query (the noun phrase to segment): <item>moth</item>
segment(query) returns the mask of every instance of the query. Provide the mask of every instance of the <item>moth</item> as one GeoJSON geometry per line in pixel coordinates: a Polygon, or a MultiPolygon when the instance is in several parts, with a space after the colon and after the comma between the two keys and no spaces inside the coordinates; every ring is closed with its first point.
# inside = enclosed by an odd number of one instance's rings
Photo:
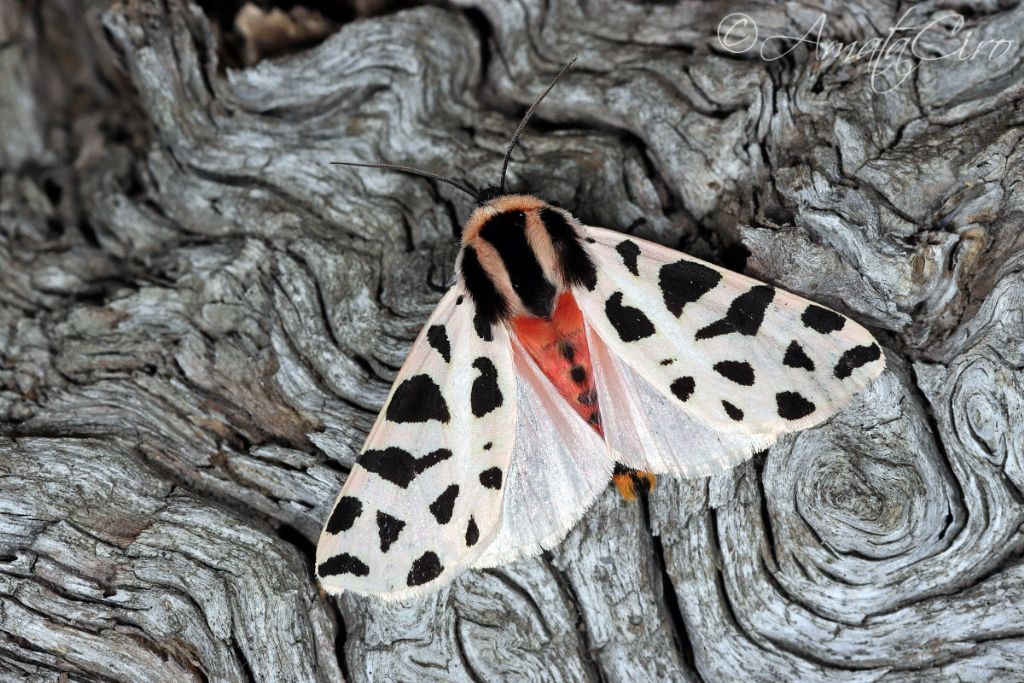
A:
{"type": "Polygon", "coordinates": [[[834,311],[764,283],[637,237],[581,224],[572,214],[533,195],[505,193],[505,177],[512,151],[531,114],[573,62],[568,63],[526,113],[506,151],[500,185],[482,190],[441,175],[402,166],[337,162],[413,173],[451,184],[474,197],[477,205],[463,227],[454,284],[443,296],[417,338],[324,527],[316,552],[316,574],[327,593],[353,592],[397,600],[437,590],[469,569],[499,565],[556,546],[611,481],[628,500],[650,490],[657,474],[696,477],[719,472],[772,445],[780,435],[821,423],[849,403],[886,365],[880,347],[865,328],[834,311]]]}

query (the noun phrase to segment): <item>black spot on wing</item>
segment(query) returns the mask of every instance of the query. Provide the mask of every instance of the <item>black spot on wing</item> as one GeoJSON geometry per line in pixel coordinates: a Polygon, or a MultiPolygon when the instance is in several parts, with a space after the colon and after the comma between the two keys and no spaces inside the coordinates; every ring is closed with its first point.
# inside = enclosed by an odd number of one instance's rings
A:
{"type": "Polygon", "coordinates": [[[788,347],[783,360],[784,365],[794,368],[801,368],[812,371],[816,368],[812,360],[806,353],[801,345],[794,339],[788,347]]]}
{"type": "Polygon", "coordinates": [[[480,473],[479,478],[482,485],[490,489],[499,490],[502,484],[502,471],[497,467],[492,467],[480,473]]]}
{"type": "Polygon", "coordinates": [[[681,401],[686,402],[692,394],[695,388],[695,381],[693,377],[687,376],[675,379],[670,386],[672,393],[681,401]]]}
{"type": "Polygon", "coordinates": [[[455,501],[459,492],[459,486],[453,483],[429,505],[429,510],[439,524],[447,524],[451,519],[455,501]]]}
{"type": "Polygon", "coordinates": [[[428,330],[427,339],[431,347],[438,351],[447,364],[451,359],[451,349],[450,342],[445,327],[439,324],[431,326],[428,330]]]}
{"type": "Polygon", "coordinates": [[[765,285],[756,285],[746,292],[736,297],[730,305],[725,317],[699,330],[695,338],[701,340],[735,332],[741,334],[749,336],[755,335],[759,329],[763,321],[766,309],[773,299],[775,294],[775,288],[765,285]]]}
{"type": "Polygon", "coordinates": [[[559,264],[567,285],[572,286],[582,285],[592,292],[596,286],[596,269],[589,255],[580,242],[580,236],[570,224],[562,212],[552,208],[542,208],[539,215],[555,249],[559,264]]]}
{"type": "Polygon", "coordinates": [[[503,404],[503,397],[497,382],[498,376],[497,370],[492,361],[488,358],[482,356],[473,361],[473,368],[479,371],[480,375],[474,379],[471,390],[470,402],[473,415],[479,418],[488,414],[503,404]]]}
{"type": "Polygon", "coordinates": [[[676,359],[674,358],[668,358],[660,361],[660,365],[664,366],[668,366],[673,364],[674,363],[676,359]]]}
{"type": "Polygon", "coordinates": [[[351,528],[355,520],[359,517],[362,512],[363,507],[361,501],[355,497],[345,496],[339,499],[329,519],[325,529],[328,533],[335,534],[345,531],[351,528]]]}
{"type": "Polygon", "coordinates": [[[777,407],[779,416],[789,420],[797,420],[808,416],[814,412],[816,408],[814,404],[799,393],[788,391],[776,393],[777,407]]]}
{"type": "Polygon", "coordinates": [[[659,272],[659,282],[666,308],[678,318],[686,304],[695,302],[715,287],[720,281],[722,277],[719,272],[705,265],[684,259],[675,263],[663,265],[659,272]]]}
{"type": "Polygon", "coordinates": [[[744,417],[744,412],[736,406],[728,401],[722,400],[722,405],[727,415],[734,421],[742,421],[744,417]]]}
{"type": "Polygon", "coordinates": [[[718,362],[713,366],[714,370],[724,377],[739,385],[750,386],[755,383],[755,375],[753,367],[747,361],[741,361],[727,360],[718,362]]]}
{"type": "Polygon", "coordinates": [[[318,575],[322,578],[334,575],[351,574],[355,576],[367,576],[369,573],[369,567],[358,558],[347,553],[342,553],[328,559],[319,565],[317,569],[318,575]]]}
{"type": "Polygon", "coordinates": [[[378,511],[376,516],[381,552],[386,553],[392,545],[397,539],[402,530],[406,526],[406,522],[381,511],[378,511]]]}
{"type": "Polygon", "coordinates": [[[844,379],[852,375],[854,370],[880,358],[881,354],[880,347],[873,343],[868,345],[863,345],[854,347],[844,352],[837,363],[834,369],[834,376],[839,379],[844,379]]]}
{"type": "Polygon", "coordinates": [[[810,303],[802,314],[801,319],[804,325],[820,333],[825,334],[840,330],[845,326],[846,318],[834,312],[810,303]]]}
{"type": "Polygon", "coordinates": [[[403,381],[396,390],[386,410],[386,419],[396,423],[420,423],[436,420],[446,423],[451,419],[447,405],[439,387],[434,380],[425,374],[417,374],[403,381]]]}
{"type": "Polygon", "coordinates": [[[470,547],[476,544],[479,539],[479,530],[474,518],[470,516],[465,535],[465,539],[467,547],[470,547]]]}
{"type": "Polygon", "coordinates": [[[425,456],[416,459],[414,468],[417,475],[438,463],[448,459],[452,456],[452,452],[447,449],[438,449],[425,456]]]}
{"type": "Polygon", "coordinates": [[[428,551],[414,561],[407,577],[407,586],[412,587],[422,585],[437,578],[443,572],[444,568],[435,552],[428,551]]]}
{"type": "Polygon", "coordinates": [[[626,342],[632,342],[652,336],[655,332],[655,327],[648,317],[639,309],[622,304],[623,292],[615,292],[606,300],[605,312],[608,319],[615,329],[621,339],[626,342]]]}
{"type": "Polygon", "coordinates": [[[377,449],[365,451],[358,459],[356,463],[365,469],[402,488],[407,488],[410,482],[418,475],[430,467],[451,457],[453,453],[447,449],[439,449],[419,458],[415,458],[409,452],[397,447],[389,447],[382,450],[377,449]]]}
{"type": "Polygon", "coordinates": [[[462,304],[464,300],[464,296],[463,295],[459,295],[456,300],[456,304],[457,306],[462,304]]]}
{"type": "Polygon", "coordinates": [[[563,358],[569,362],[573,361],[575,357],[575,348],[570,342],[564,341],[560,341],[558,344],[559,351],[563,358]]]}
{"type": "Polygon", "coordinates": [[[625,266],[634,276],[639,276],[638,263],[638,257],[641,253],[639,248],[635,242],[627,239],[619,243],[615,248],[622,258],[625,266]]]}
{"type": "Polygon", "coordinates": [[[504,298],[499,292],[481,264],[474,248],[468,246],[463,248],[460,268],[464,284],[473,301],[475,307],[474,326],[479,336],[486,341],[490,341],[490,326],[505,316],[508,310],[508,305],[504,298]]]}
{"type": "Polygon", "coordinates": [[[484,444],[483,449],[483,450],[487,451],[491,449],[493,445],[492,442],[488,442],[484,444]]]}
{"type": "Polygon", "coordinates": [[[596,390],[591,389],[591,390],[579,393],[576,398],[577,402],[585,406],[593,405],[597,403],[598,397],[596,390]]]}

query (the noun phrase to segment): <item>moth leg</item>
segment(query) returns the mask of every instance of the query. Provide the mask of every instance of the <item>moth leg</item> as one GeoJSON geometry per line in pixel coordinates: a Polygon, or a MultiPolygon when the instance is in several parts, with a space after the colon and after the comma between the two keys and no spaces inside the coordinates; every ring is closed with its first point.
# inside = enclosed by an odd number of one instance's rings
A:
{"type": "Polygon", "coordinates": [[[613,473],[612,481],[622,498],[628,501],[634,501],[640,496],[645,495],[656,486],[656,478],[653,473],[626,467],[620,463],[616,463],[613,473]]]}

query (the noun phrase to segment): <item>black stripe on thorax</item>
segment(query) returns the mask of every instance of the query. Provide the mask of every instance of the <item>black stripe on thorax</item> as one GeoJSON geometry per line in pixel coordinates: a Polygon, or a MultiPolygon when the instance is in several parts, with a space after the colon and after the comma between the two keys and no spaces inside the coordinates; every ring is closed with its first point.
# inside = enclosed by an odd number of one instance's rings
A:
{"type": "Polygon", "coordinates": [[[489,327],[507,314],[508,305],[504,298],[499,292],[479,261],[476,251],[472,246],[466,246],[463,251],[461,265],[461,272],[466,288],[472,299],[480,322],[489,327]]]}
{"type": "Polygon", "coordinates": [[[549,313],[556,290],[553,284],[547,280],[535,253],[528,243],[526,232],[526,214],[522,211],[506,211],[493,216],[480,229],[479,236],[493,246],[502,260],[514,289],[526,307],[538,315],[544,315],[549,313]]]}
{"type": "Polygon", "coordinates": [[[554,247],[564,276],[569,286],[584,286],[589,290],[593,290],[596,285],[596,268],[580,242],[580,237],[561,212],[551,208],[543,208],[540,212],[540,218],[549,236],[554,247]]]}

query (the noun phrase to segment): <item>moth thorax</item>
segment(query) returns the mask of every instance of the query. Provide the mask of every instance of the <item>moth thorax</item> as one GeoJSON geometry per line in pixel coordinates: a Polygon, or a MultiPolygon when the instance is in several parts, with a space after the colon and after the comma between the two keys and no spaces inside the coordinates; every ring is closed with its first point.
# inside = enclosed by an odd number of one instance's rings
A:
{"type": "Polygon", "coordinates": [[[463,235],[463,250],[460,260],[460,274],[481,315],[491,322],[518,316],[550,317],[560,294],[578,282],[581,269],[592,275],[593,267],[579,243],[579,234],[570,215],[534,197],[526,195],[510,195],[493,199],[477,209],[467,222],[463,235]]]}

